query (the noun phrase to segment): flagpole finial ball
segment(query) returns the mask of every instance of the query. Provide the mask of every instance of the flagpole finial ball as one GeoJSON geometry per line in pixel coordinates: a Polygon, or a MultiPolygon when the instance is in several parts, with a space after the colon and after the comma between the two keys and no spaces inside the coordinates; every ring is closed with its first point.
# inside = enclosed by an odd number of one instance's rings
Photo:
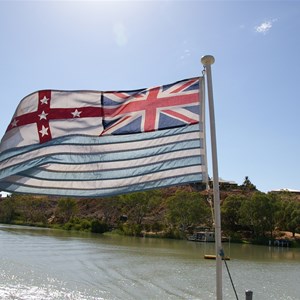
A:
{"type": "Polygon", "coordinates": [[[211,65],[215,62],[215,58],[211,55],[206,55],[201,58],[201,62],[204,66],[211,65]]]}

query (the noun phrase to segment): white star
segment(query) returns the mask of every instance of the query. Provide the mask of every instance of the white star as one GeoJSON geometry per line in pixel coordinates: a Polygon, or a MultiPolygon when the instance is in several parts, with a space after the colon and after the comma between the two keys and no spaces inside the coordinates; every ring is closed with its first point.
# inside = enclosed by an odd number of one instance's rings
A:
{"type": "Polygon", "coordinates": [[[47,117],[48,113],[45,113],[43,110],[42,113],[39,115],[38,115],[40,118],[40,120],[44,119],[47,120],[47,117]]]}
{"type": "Polygon", "coordinates": [[[19,120],[14,119],[11,124],[12,127],[17,127],[17,122],[18,124],[19,120]]]}
{"type": "Polygon", "coordinates": [[[48,130],[49,128],[44,127],[44,124],[42,127],[42,130],[39,131],[41,134],[43,138],[45,135],[48,135],[48,130]]]}
{"type": "Polygon", "coordinates": [[[40,100],[41,104],[48,104],[48,102],[49,98],[48,98],[45,96],[40,100]]]}
{"type": "Polygon", "coordinates": [[[73,112],[70,113],[73,115],[73,118],[78,117],[79,119],[81,112],[82,114],[82,111],[78,111],[77,109],[73,112]]]}

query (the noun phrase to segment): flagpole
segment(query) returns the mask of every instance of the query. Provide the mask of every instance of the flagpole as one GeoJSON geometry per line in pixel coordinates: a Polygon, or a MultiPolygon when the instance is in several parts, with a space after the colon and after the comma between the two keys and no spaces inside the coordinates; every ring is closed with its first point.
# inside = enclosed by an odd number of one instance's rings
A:
{"type": "Polygon", "coordinates": [[[223,252],[222,248],[221,237],[221,227],[220,204],[219,182],[218,167],[217,154],[216,135],[215,122],[214,107],[213,94],[212,79],[211,66],[215,61],[214,57],[210,55],[206,55],[201,58],[201,62],[205,68],[206,74],[207,87],[209,108],[210,124],[211,142],[213,177],[213,185],[214,205],[215,227],[215,241],[216,263],[216,300],[222,300],[222,263],[221,256],[223,252]]]}

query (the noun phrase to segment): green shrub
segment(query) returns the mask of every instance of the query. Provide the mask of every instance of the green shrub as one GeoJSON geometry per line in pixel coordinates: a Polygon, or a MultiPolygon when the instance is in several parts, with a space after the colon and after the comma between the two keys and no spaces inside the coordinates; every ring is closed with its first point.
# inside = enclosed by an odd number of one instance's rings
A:
{"type": "Polygon", "coordinates": [[[80,230],[89,231],[91,230],[91,222],[89,220],[85,219],[83,219],[80,224],[81,228],[80,230]]]}
{"type": "Polygon", "coordinates": [[[98,221],[100,220],[95,219],[91,221],[91,232],[96,233],[103,233],[109,231],[109,227],[108,224],[98,221]]]}
{"type": "Polygon", "coordinates": [[[164,233],[164,237],[166,238],[175,239],[182,239],[183,237],[182,232],[178,229],[174,229],[170,228],[164,233]]]}
{"type": "Polygon", "coordinates": [[[129,223],[131,224],[125,223],[120,226],[120,230],[122,230],[125,235],[134,236],[141,236],[142,228],[143,227],[139,224],[135,224],[129,223]]]}
{"type": "Polygon", "coordinates": [[[63,229],[68,230],[72,230],[73,229],[73,225],[75,225],[70,222],[68,222],[63,225],[63,229]]]}
{"type": "Polygon", "coordinates": [[[63,225],[63,229],[68,230],[85,231],[90,231],[91,229],[91,223],[89,220],[85,219],[81,219],[77,217],[72,217],[74,218],[71,218],[69,222],[68,222],[63,225]]]}
{"type": "Polygon", "coordinates": [[[0,204],[0,222],[8,224],[11,223],[15,215],[15,211],[13,203],[10,198],[9,198],[2,200],[0,204]]]}

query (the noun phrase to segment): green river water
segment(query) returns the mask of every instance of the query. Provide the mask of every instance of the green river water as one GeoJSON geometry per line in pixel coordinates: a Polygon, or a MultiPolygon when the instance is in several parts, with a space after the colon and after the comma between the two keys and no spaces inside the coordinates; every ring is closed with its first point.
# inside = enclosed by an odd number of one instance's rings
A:
{"type": "MultiPolygon", "coordinates": [[[[63,299],[79,300],[106,299],[216,299],[215,292],[215,261],[203,259],[205,254],[214,254],[214,243],[201,243],[185,241],[126,237],[114,235],[109,236],[85,233],[72,233],[64,231],[16,226],[0,225],[0,299],[34,300],[63,299]]],[[[227,262],[239,299],[245,299],[245,289],[253,290],[253,300],[300,300],[300,249],[295,249],[226,243],[224,247],[225,253],[232,259],[227,262]]],[[[225,267],[223,264],[223,299],[236,299],[225,267]]]]}

